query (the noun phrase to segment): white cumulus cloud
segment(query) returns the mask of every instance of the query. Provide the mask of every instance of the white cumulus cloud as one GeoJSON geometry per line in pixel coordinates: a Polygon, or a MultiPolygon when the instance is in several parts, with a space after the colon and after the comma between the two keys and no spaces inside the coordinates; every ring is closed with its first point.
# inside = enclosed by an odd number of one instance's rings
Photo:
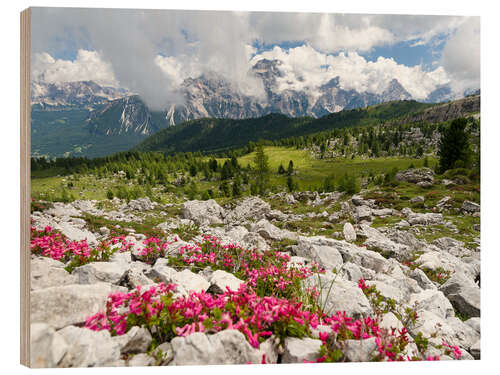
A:
{"type": "Polygon", "coordinates": [[[263,94],[262,83],[249,74],[255,52],[251,45],[271,46],[282,43],[296,43],[304,45],[287,51],[277,47],[262,53],[259,57],[280,58],[287,76],[279,82],[282,88],[308,89],[314,92],[321,84],[338,75],[342,86],[360,91],[381,92],[394,77],[417,99],[423,98],[438,85],[451,81],[456,91],[473,86],[479,79],[479,47],[474,38],[480,39],[476,28],[467,17],[299,13],[131,10],[120,9],[34,8],[32,16],[32,46],[34,57],[33,69],[34,77],[41,77],[48,81],[92,79],[101,84],[118,84],[138,94],[153,108],[162,108],[168,103],[181,102],[182,98],[177,89],[185,78],[216,71],[244,93],[259,96],[263,94]],[[424,71],[421,66],[405,66],[387,58],[380,58],[373,62],[367,61],[359,54],[384,45],[392,46],[399,42],[408,42],[412,45],[445,46],[441,58],[431,71],[424,71]],[[52,59],[76,47],[80,49],[75,61],[52,59]],[[467,48],[459,49],[465,43],[467,48]]]}
{"type": "Polygon", "coordinates": [[[278,46],[253,57],[252,64],[263,58],[284,61],[280,68],[285,75],[279,81],[280,89],[308,90],[313,93],[321,86],[333,78],[339,76],[340,86],[345,89],[353,89],[359,92],[381,93],[385,90],[392,79],[397,79],[406,90],[416,99],[424,99],[438,86],[449,82],[448,76],[443,68],[439,67],[432,71],[424,71],[420,65],[409,67],[398,63],[391,58],[380,57],[375,61],[368,61],[356,52],[342,53],[335,55],[321,53],[310,46],[306,45],[285,50],[278,46]]]}
{"type": "Polygon", "coordinates": [[[464,89],[472,87],[478,88],[480,83],[480,26],[479,17],[469,17],[456,31],[447,41],[442,52],[441,63],[444,69],[449,73],[452,78],[452,86],[456,92],[463,92],[464,89]]]}
{"type": "Polygon", "coordinates": [[[117,86],[118,83],[113,72],[111,64],[104,61],[96,51],[89,51],[80,49],[77,54],[76,58],[72,60],[55,59],[49,54],[45,52],[35,53],[32,60],[32,79],[40,81],[41,80],[50,83],[54,83],[72,81],[82,81],[91,80],[103,86],[117,86]]]}

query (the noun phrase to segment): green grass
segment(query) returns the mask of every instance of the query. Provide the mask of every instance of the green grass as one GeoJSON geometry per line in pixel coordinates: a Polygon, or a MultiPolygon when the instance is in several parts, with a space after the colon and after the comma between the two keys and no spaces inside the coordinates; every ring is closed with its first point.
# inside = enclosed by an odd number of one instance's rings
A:
{"type": "MultiPolygon", "coordinates": [[[[316,159],[312,157],[308,151],[289,148],[270,146],[264,147],[265,154],[269,157],[269,164],[272,174],[271,183],[276,185],[285,186],[287,177],[277,175],[276,172],[281,163],[286,169],[290,160],[293,161],[295,173],[294,177],[299,184],[301,190],[305,190],[322,185],[325,178],[332,176],[337,183],[344,174],[359,176],[367,176],[371,173],[374,175],[386,173],[396,168],[400,170],[408,169],[412,164],[416,167],[422,167],[424,162],[424,158],[411,158],[389,157],[369,159],[361,158],[357,157],[353,159],[347,158],[325,159],[316,159]]],[[[254,162],[255,152],[239,157],[238,161],[241,166],[246,167],[249,163],[253,168],[254,162]]],[[[435,164],[435,160],[431,158],[431,164],[435,164]]]]}
{"type": "MultiPolygon", "coordinates": [[[[312,190],[321,186],[326,177],[333,176],[336,184],[344,174],[360,176],[368,176],[370,172],[375,175],[391,171],[395,167],[401,170],[408,168],[412,164],[419,166],[423,164],[423,159],[399,158],[362,159],[362,158],[349,159],[340,158],[332,160],[319,160],[314,158],[306,151],[280,147],[265,147],[265,152],[268,157],[272,174],[270,183],[280,191],[285,190],[287,177],[277,174],[277,170],[281,162],[287,169],[289,161],[293,160],[295,173],[293,178],[299,185],[299,190],[312,190]]],[[[90,175],[80,176],[76,179],[68,177],[55,176],[48,177],[43,171],[33,173],[31,190],[33,197],[49,200],[57,200],[65,190],[76,199],[90,199],[101,200],[106,199],[106,193],[108,189],[113,189],[120,185],[127,185],[131,187],[137,184],[136,180],[129,181],[124,178],[114,177],[99,178],[90,175]],[[67,186],[69,182],[73,184],[72,188],[67,186]]],[[[176,198],[181,197],[187,187],[177,187],[169,186],[170,193],[166,192],[163,186],[158,186],[154,191],[156,197],[162,201],[167,202],[173,201],[177,202],[176,198]]],[[[200,192],[210,189],[218,193],[220,181],[203,181],[200,173],[195,180],[200,192]]],[[[239,164],[244,167],[253,164],[254,153],[238,158],[239,164]]],[[[217,198],[222,204],[231,200],[226,198],[217,198]]],[[[173,176],[168,176],[172,180],[173,176]]]]}
{"type": "Polygon", "coordinates": [[[106,190],[116,184],[117,180],[112,178],[98,179],[93,176],[81,176],[76,179],[65,177],[55,176],[57,177],[51,177],[31,178],[31,191],[32,197],[47,200],[56,200],[55,198],[60,197],[64,190],[65,190],[76,199],[97,200],[101,200],[106,199],[106,190]],[[68,187],[69,182],[74,186],[68,187]]]}
{"type": "Polygon", "coordinates": [[[118,234],[128,234],[128,231],[123,228],[129,228],[134,229],[137,233],[141,233],[147,236],[156,236],[163,237],[164,233],[159,229],[155,227],[166,219],[165,218],[157,217],[149,217],[141,222],[130,222],[111,220],[84,213],[83,218],[86,222],[90,230],[97,232],[101,227],[105,227],[118,234]],[[115,227],[119,224],[119,228],[115,227]]]}

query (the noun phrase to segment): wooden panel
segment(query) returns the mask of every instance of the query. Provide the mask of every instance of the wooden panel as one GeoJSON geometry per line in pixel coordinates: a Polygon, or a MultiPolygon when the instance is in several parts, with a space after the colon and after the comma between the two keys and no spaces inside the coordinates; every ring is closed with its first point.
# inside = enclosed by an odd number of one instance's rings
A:
{"type": "Polygon", "coordinates": [[[20,203],[21,208],[20,217],[20,257],[21,263],[20,267],[21,291],[21,310],[20,329],[21,333],[20,342],[21,346],[20,351],[20,363],[26,366],[30,366],[30,282],[30,256],[29,247],[30,207],[31,203],[30,194],[30,45],[30,9],[26,9],[21,14],[21,38],[20,45],[21,49],[20,54],[21,59],[20,74],[21,87],[20,92],[20,138],[21,142],[20,149],[21,158],[20,167],[20,203]]]}

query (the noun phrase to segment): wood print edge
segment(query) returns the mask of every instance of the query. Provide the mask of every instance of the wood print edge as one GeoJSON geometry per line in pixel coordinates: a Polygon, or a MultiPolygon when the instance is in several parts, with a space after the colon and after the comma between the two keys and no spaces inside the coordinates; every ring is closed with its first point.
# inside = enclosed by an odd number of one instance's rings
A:
{"type": "Polygon", "coordinates": [[[20,312],[21,314],[20,319],[20,364],[30,367],[30,265],[29,248],[30,182],[30,45],[30,10],[29,8],[21,12],[20,17],[21,36],[20,47],[20,152],[20,249],[20,312]]]}

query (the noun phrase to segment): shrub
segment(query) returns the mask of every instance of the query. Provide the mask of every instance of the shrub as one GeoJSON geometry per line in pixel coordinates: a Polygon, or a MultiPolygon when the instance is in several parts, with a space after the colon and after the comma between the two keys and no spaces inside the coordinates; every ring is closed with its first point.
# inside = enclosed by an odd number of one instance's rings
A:
{"type": "Polygon", "coordinates": [[[338,186],[339,191],[348,193],[349,194],[354,194],[358,193],[361,189],[359,180],[357,177],[348,175],[346,174],[340,179],[339,184],[339,188],[338,186]]]}
{"type": "Polygon", "coordinates": [[[202,192],[201,196],[201,200],[207,200],[211,199],[211,197],[208,191],[206,190],[202,192]]]}
{"type": "Polygon", "coordinates": [[[114,194],[112,190],[110,188],[106,193],[106,195],[107,199],[112,200],[114,198],[114,194]]]}

